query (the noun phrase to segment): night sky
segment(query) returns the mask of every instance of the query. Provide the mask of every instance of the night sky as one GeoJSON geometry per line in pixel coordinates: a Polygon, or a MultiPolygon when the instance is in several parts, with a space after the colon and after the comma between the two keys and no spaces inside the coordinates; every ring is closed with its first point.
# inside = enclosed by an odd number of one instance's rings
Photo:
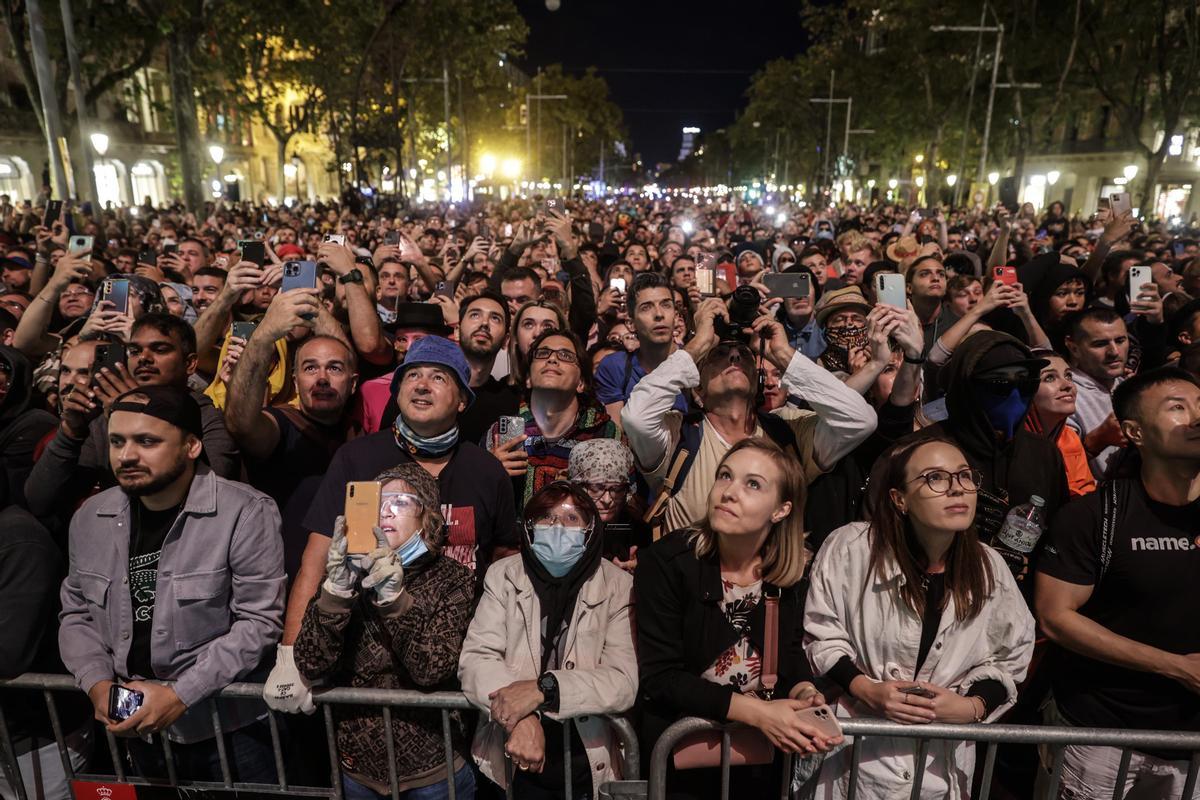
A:
{"type": "Polygon", "coordinates": [[[771,59],[796,55],[806,46],[797,0],[734,0],[730,2],[671,2],[667,0],[564,0],[556,12],[546,10],[545,0],[516,0],[530,30],[523,67],[532,74],[538,66],[560,62],[569,73],[595,65],[608,82],[613,100],[621,107],[632,140],[630,152],[640,152],[647,166],[677,158],[684,125],[695,125],[708,132],[730,123],[745,102],[744,94],[755,71],[771,59]]]}

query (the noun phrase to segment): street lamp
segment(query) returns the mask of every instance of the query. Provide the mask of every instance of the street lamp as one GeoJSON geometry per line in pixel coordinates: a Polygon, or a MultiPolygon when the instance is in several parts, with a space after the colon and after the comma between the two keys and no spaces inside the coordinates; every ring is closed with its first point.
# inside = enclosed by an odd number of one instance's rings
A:
{"type": "Polygon", "coordinates": [[[954,187],[957,182],[957,174],[949,174],[945,176],[946,185],[950,187],[954,187]]]}
{"type": "Polygon", "coordinates": [[[888,185],[889,189],[893,190],[897,189],[899,183],[898,179],[893,178],[888,180],[888,185]]]}
{"type": "Polygon", "coordinates": [[[996,185],[1000,177],[999,173],[995,171],[988,173],[987,178],[989,184],[993,186],[996,185]]]}
{"type": "Polygon", "coordinates": [[[508,158],[503,161],[502,166],[502,170],[504,177],[513,180],[517,179],[521,174],[522,165],[520,160],[515,158],[508,158]]]}
{"type": "Polygon", "coordinates": [[[1127,181],[1132,181],[1137,175],[1139,170],[1138,166],[1134,164],[1131,164],[1124,167],[1123,174],[1127,181]]]}
{"type": "Polygon", "coordinates": [[[1060,171],[1056,170],[1050,170],[1046,175],[1047,183],[1052,186],[1055,185],[1061,176],[1060,171]]]}
{"type": "Polygon", "coordinates": [[[915,184],[918,188],[924,188],[925,180],[924,176],[916,176],[914,180],[915,184]]]}
{"type": "Polygon", "coordinates": [[[103,159],[108,149],[109,143],[109,136],[101,132],[95,132],[90,135],[90,141],[97,154],[103,159]]]}
{"type": "Polygon", "coordinates": [[[214,144],[209,146],[208,151],[210,156],[214,162],[219,166],[223,159],[225,152],[222,146],[214,144]]]}

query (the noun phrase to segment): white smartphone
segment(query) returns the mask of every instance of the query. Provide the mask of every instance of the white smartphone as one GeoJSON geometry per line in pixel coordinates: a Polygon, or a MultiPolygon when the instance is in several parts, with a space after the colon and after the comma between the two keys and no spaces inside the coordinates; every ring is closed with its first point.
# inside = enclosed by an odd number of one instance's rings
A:
{"type": "Polygon", "coordinates": [[[89,235],[78,235],[70,237],[68,249],[69,254],[85,256],[86,260],[90,262],[93,248],[93,237],[89,235]]]}
{"type": "Polygon", "coordinates": [[[901,309],[906,309],[906,296],[905,277],[899,273],[881,272],[875,275],[877,302],[901,309]]]}
{"type": "Polygon", "coordinates": [[[609,282],[609,287],[617,289],[618,293],[624,294],[627,289],[626,279],[622,278],[612,278],[609,282]]]}
{"type": "Polygon", "coordinates": [[[1108,197],[1113,216],[1119,216],[1127,212],[1132,210],[1131,197],[1128,192],[1113,192],[1108,197]]]}
{"type": "Polygon", "coordinates": [[[323,239],[324,242],[331,242],[345,246],[345,234],[326,234],[323,239]]]}
{"type": "Polygon", "coordinates": [[[1130,266],[1128,275],[1129,279],[1128,292],[1129,301],[1131,305],[1135,303],[1143,285],[1152,282],[1152,268],[1149,266],[1130,266]]]}
{"type": "Polygon", "coordinates": [[[710,268],[697,268],[695,272],[696,282],[696,286],[701,296],[707,297],[715,295],[715,271],[710,268]]]}

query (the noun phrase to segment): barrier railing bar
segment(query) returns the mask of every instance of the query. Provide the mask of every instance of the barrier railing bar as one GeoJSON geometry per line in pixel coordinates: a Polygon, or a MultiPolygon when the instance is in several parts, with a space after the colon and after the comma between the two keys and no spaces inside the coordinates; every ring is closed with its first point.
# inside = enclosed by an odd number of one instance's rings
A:
{"type": "Polygon", "coordinates": [[[10,734],[6,718],[1,708],[0,710],[0,745],[3,749],[4,772],[7,774],[11,773],[10,785],[15,787],[18,800],[28,800],[23,776],[20,769],[20,764],[10,734]]]}
{"type": "Polygon", "coordinates": [[[513,762],[505,752],[504,764],[505,774],[505,792],[506,800],[514,800],[514,792],[513,783],[515,774],[513,762]]]}
{"type": "Polygon", "coordinates": [[[172,747],[168,736],[164,730],[159,735],[164,755],[168,777],[168,779],[172,785],[177,785],[178,781],[177,770],[173,755],[172,747]]]}
{"type": "Polygon", "coordinates": [[[115,735],[105,727],[105,736],[110,753],[111,759],[114,765],[114,770],[116,774],[117,782],[127,782],[120,751],[115,735]]]}
{"type": "Polygon", "coordinates": [[[229,763],[223,728],[221,722],[218,704],[214,701],[210,701],[212,722],[215,735],[215,739],[222,776],[227,788],[233,789],[232,773],[229,763]]]}
{"type": "Polygon", "coordinates": [[[721,780],[721,800],[729,800],[731,757],[731,736],[728,729],[722,729],[721,756],[720,760],[721,780]]]}
{"type": "Polygon", "coordinates": [[[1112,795],[1112,800],[1122,800],[1125,793],[1125,785],[1129,767],[1131,762],[1132,752],[1129,748],[1123,748],[1121,752],[1121,757],[1112,795]]]}
{"type": "Polygon", "coordinates": [[[790,753],[784,753],[783,766],[783,774],[784,778],[781,782],[780,800],[789,800],[791,784],[791,778],[793,771],[794,756],[790,753]]]}
{"type": "Polygon", "coordinates": [[[392,712],[390,707],[384,706],[382,712],[385,729],[385,744],[388,761],[389,783],[392,800],[399,800],[398,778],[395,760],[396,756],[395,749],[395,744],[392,726],[392,712]]]}
{"type": "Polygon", "coordinates": [[[287,792],[289,787],[283,755],[278,722],[274,711],[268,707],[267,718],[271,737],[273,754],[275,761],[280,792],[287,792]]]}
{"type": "Polygon", "coordinates": [[[327,748],[330,756],[331,784],[334,800],[343,800],[340,764],[337,746],[335,729],[332,712],[332,705],[324,704],[322,708],[326,731],[327,748]]]}
{"type": "Polygon", "coordinates": [[[1200,768],[1200,752],[1194,752],[1191,757],[1183,791],[1181,797],[1185,800],[1192,797],[1197,781],[1197,773],[1200,768]]]}
{"type": "Polygon", "coordinates": [[[626,780],[641,780],[640,746],[632,724],[625,716],[605,716],[607,722],[616,733],[621,741],[621,746],[624,753],[624,773],[622,777],[626,780]]]}
{"type": "Polygon", "coordinates": [[[572,791],[573,773],[572,764],[571,741],[572,721],[569,719],[562,720],[563,738],[564,792],[565,790],[564,800],[573,800],[574,796],[572,791]]]}
{"type": "Polygon", "coordinates": [[[850,736],[851,758],[850,771],[847,795],[847,800],[856,800],[859,766],[861,761],[862,749],[860,745],[866,737],[860,734],[850,736]]]}
{"type": "Polygon", "coordinates": [[[47,689],[43,691],[43,695],[60,759],[64,772],[69,781],[74,779],[74,770],[67,747],[60,719],[52,691],[47,689]]]}
{"type": "Polygon", "coordinates": [[[987,745],[983,772],[980,787],[980,795],[979,800],[989,800],[998,748],[998,744],[990,741],[987,745]]]}
{"type": "Polygon", "coordinates": [[[448,779],[448,800],[456,800],[456,788],[454,760],[449,711],[443,707],[441,711],[441,718],[443,734],[444,754],[448,779]]]}
{"type": "Polygon", "coordinates": [[[1050,779],[1050,784],[1047,791],[1047,797],[1057,797],[1059,785],[1061,781],[1061,776],[1065,753],[1065,746],[1060,746],[1053,748],[1054,756],[1050,779]]]}
{"type": "Polygon", "coordinates": [[[922,738],[917,740],[915,749],[913,785],[910,794],[910,800],[920,800],[921,791],[925,770],[925,763],[929,740],[922,738]]]}

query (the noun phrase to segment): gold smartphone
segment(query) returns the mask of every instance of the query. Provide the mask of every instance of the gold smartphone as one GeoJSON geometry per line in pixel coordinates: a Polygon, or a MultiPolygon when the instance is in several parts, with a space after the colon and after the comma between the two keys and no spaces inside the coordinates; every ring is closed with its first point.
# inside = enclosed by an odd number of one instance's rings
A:
{"type": "Polygon", "coordinates": [[[363,481],[347,483],[344,515],[345,519],[345,532],[347,540],[347,552],[353,554],[368,554],[376,548],[376,542],[373,529],[379,526],[382,489],[382,483],[375,481],[363,481]]]}

